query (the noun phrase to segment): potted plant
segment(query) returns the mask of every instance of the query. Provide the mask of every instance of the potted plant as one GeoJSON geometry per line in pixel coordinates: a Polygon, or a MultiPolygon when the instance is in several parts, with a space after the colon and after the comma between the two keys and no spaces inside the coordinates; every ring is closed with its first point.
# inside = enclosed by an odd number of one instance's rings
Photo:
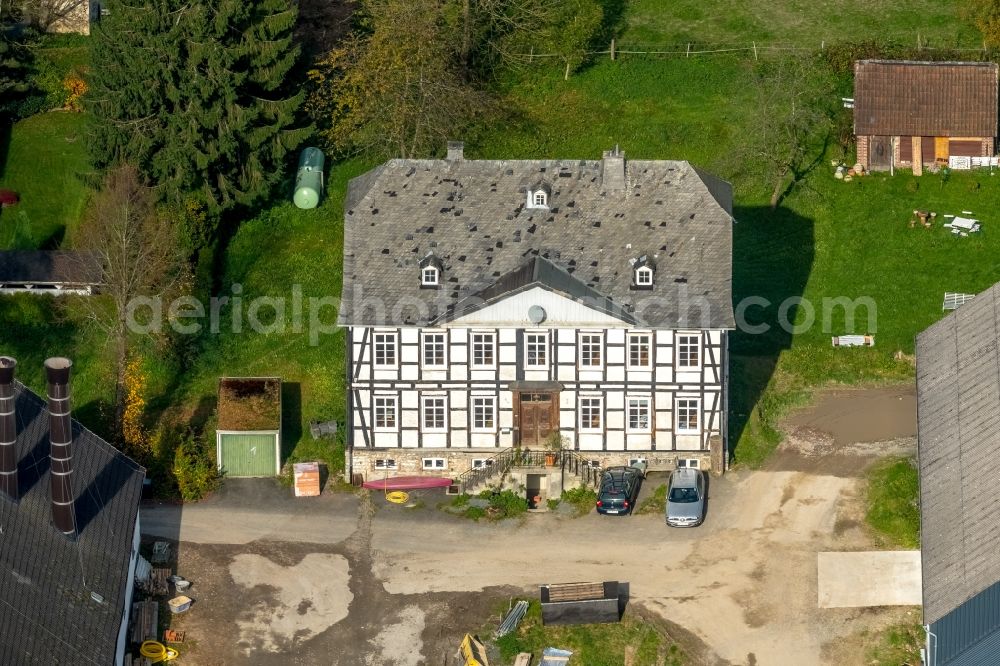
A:
{"type": "Polygon", "coordinates": [[[545,439],[544,443],[546,451],[545,456],[545,462],[546,466],[555,466],[559,457],[559,453],[564,447],[565,438],[558,431],[554,431],[545,439]]]}

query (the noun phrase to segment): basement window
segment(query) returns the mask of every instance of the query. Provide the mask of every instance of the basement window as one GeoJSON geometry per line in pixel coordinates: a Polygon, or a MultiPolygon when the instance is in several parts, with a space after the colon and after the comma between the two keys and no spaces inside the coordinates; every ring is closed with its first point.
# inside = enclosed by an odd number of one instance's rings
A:
{"type": "Polygon", "coordinates": [[[425,470],[442,470],[447,469],[447,464],[445,458],[422,458],[422,468],[425,470]]]}
{"type": "Polygon", "coordinates": [[[392,459],[376,459],[374,462],[375,469],[380,470],[397,470],[397,465],[396,460],[392,459]]]}

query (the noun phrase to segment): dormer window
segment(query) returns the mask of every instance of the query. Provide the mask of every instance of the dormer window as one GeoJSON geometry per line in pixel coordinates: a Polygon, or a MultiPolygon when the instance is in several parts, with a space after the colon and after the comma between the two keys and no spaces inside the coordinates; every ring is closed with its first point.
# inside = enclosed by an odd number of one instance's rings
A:
{"type": "Polygon", "coordinates": [[[653,288],[654,282],[655,263],[651,257],[644,255],[631,261],[633,272],[633,289],[643,289],[648,290],[653,288]]]}
{"type": "Polygon", "coordinates": [[[443,265],[440,259],[431,250],[420,262],[420,284],[421,288],[439,288],[441,281],[441,276],[443,269],[443,265]]]}
{"type": "Polygon", "coordinates": [[[526,206],[530,209],[545,209],[549,207],[549,202],[551,195],[551,187],[544,181],[539,181],[527,189],[527,197],[526,206]]]}

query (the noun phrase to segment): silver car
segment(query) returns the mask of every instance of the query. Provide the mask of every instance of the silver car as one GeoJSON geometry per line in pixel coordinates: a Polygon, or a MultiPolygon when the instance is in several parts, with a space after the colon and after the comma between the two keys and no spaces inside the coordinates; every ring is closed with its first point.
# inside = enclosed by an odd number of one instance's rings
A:
{"type": "Polygon", "coordinates": [[[666,525],[677,527],[693,527],[699,525],[703,522],[705,513],[705,482],[703,473],[699,469],[689,468],[679,468],[672,472],[669,482],[666,506],[666,525]]]}

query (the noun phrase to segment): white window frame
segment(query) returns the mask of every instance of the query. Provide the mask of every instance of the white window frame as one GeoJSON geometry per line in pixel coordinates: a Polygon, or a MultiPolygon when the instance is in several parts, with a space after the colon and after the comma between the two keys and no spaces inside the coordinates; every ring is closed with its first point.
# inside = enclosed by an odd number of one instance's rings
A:
{"type": "Polygon", "coordinates": [[[548,334],[544,331],[530,331],[525,333],[525,369],[544,369],[548,368],[549,355],[548,342],[548,334]],[[541,338],[541,352],[543,359],[543,363],[531,363],[531,349],[533,344],[538,345],[529,340],[532,338],[541,338]]]}
{"type": "Polygon", "coordinates": [[[632,433],[649,434],[652,430],[652,400],[650,396],[626,396],[626,432],[632,433]],[[636,409],[640,409],[639,405],[645,403],[645,426],[634,427],[632,424],[632,415],[633,403],[635,403],[636,409]]]}
{"type": "MultiPolygon", "coordinates": [[[[495,433],[497,428],[497,400],[495,395],[471,395],[472,423],[472,432],[477,433],[495,433]],[[491,410],[490,417],[492,425],[488,426],[484,425],[478,425],[478,419],[480,406],[475,403],[478,401],[489,401],[489,407],[487,408],[491,410]]],[[[487,405],[483,405],[484,410],[487,405]]]]}
{"type": "Polygon", "coordinates": [[[396,459],[375,459],[373,463],[374,469],[379,470],[398,470],[398,465],[396,459]]]}
{"type": "Polygon", "coordinates": [[[604,361],[604,336],[603,332],[592,332],[584,331],[579,334],[579,346],[578,355],[579,367],[582,369],[598,369],[603,367],[604,361]],[[590,363],[591,355],[585,355],[584,350],[595,344],[597,345],[598,361],[596,364],[590,363]],[[597,338],[596,343],[592,342],[584,342],[588,338],[597,338]]]}
{"type": "MultiPolygon", "coordinates": [[[[377,369],[394,369],[398,367],[399,357],[399,336],[397,331],[381,331],[375,330],[372,334],[372,359],[373,367],[377,369]],[[379,362],[379,346],[388,344],[385,342],[379,342],[379,337],[384,337],[391,338],[392,342],[391,350],[392,354],[392,363],[379,362]]],[[[388,351],[389,347],[382,347],[388,351]]]]}
{"type": "Polygon", "coordinates": [[[529,192],[528,207],[531,208],[548,208],[547,198],[548,196],[544,190],[540,189],[529,192]]]}
{"type": "Polygon", "coordinates": [[[578,416],[579,428],[581,433],[603,433],[605,424],[604,405],[604,400],[603,396],[593,396],[583,395],[579,397],[578,416]],[[593,403],[596,402],[596,406],[599,423],[597,428],[584,421],[585,409],[589,411],[595,407],[592,405],[585,406],[585,403],[593,403]]]}
{"type": "Polygon", "coordinates": [[[651,286],[654,284],[653,277],[653,270],[647,266],[641,266],[635,270],[635,282],[636,286],[651,286]]]}
{"type": "MultiPolygon", "coordinates": [[[[421,367],[428,369],[446,369],[448,364],[448,342],[446,333],[443,331],[421,331],[420,357],[421,367]],[[441,353],[441,363],[427,363],[427,352],[428,338],[432,336],[440,337],[441,353]]],[[[436,345],[439,343],[435,342],[430,344],[436,345]]]]}
{"type": "Polygon", "coordinates": [[[399,398],[395,395],[379,395],[377,394],[373,396],[373,427],[375,432],[397,432],[399,427],[399,398]],[[379,409],[389,409],[388,403],[380,407],[379,401],[391,402],[391,410],[393,426],[378,425],[379,421],[379,409]]]}
{"type": "Polygon", "coordinates": [[[438,269],[434,266],[427,266],[421,269],[421,284],[427,286],[438,286],[440,274],[438,269]]]}
{"type": "Polygon", "coordinates": [[[695,458],[678,458],[676,464],[677,468],[683,468],[700,469],[700,463],[699,459],[695,458]]]}
{"type": "Polygon", "coordinates": [[[421,395],[420,400],[420,416],[421,432],[426,433],[446,433],[448,430],[448,401],[446,395],[438,395],[421,395]],[[427,425],[428,411],[428,401],[440,402],[440,407],[436,404],[429,409],[436,410],[440,409],[441,413],[441,425],[427,425]]]}
{"type": "Polygon", "coordinates": [[[675,400],[674,416],[675,422],[675,432],[678,434],[701,434],[702,428],[701,398],[694,396],[678,396],[675,400]],[[681,413],[682,409],[687,410],[691,409],[691,403],[693,403],[694,412],[696,423],[694,428],[684,427],[681,426],[681,413]]]}
{"type": "Polygon", "coordinates": [[[630,369],[651,369],[653,361],[652,359],[654,342],[654,338],[652,333],[629,333],[627,336],[627,367],[630,369]],[[646,364],[633,364],[632,355],[633,343],[638,343],[640,338],[645,338],[646,354],[646,364]]]}
{"type": "Polygon", "coordinates": [[[497,336],[496,332],[492,331],[471,331],[469,334],[469,358],[470,368],[475,369],[494,369],[496,366],[498,353],[497,336]],[[490,346],[491,352],[491,362],[487,364],[476,363],[476,347],[477,343],[476,336],[489,336],[491,340],[490,346]]]}
{"type": "Polygon", "coordinates": [[[447,459],[436,457],[426,457],[422,459],[422,470],[426,471],[431,470],[447,470],[448,468],[447,459]]]}
{"type": "Polygon", "coordinates": [[[699,370],[702,366],[702,335],[697,332],[677,332],[675,338],[675,346],[676,368],[679,370],[699,370]],[[695,364],[682,364],[682,347],[690,346],[683,341],[694,337],[697,359],[695,364]]]}
{"type": "Polygon", "coordinates": [[[490,458],[474,458],[472,461],[472,469],[481,469],[494,466],[494,461],[490,458]]]}

